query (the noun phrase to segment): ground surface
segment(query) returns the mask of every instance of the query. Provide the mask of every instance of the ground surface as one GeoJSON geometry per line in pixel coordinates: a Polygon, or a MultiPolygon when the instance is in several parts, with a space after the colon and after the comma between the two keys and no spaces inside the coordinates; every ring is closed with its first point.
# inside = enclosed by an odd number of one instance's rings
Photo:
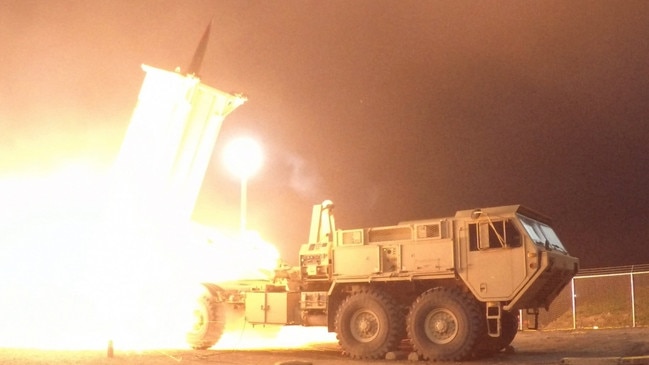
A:
{"type": "MultiPolygon", "coordinates": [[[[97,364],[120,365],[126,364],[161,365],[182,363],[189,364],[230,364],[235,365],[274,364],[285,362],[296,364],[331,365],[345,365],[378,364],[387,365],[427,363],[423,361],[415,362],[407,360],[405,352],[396,360],[355,361],[347,358],[342,354],[336,344],[330,342],[313,344],[306,348],[294,349],[220,350],[193,351],[187,350],[163,350],[140,352],[128,352],[115,350],[113,358],[107,357],[107,351],[62,351],[15,349],[0,349],[0,364],[7,365],[52,364],[97,364]]],[[[500,353],[490,358],[467,362],[472,365],[493,364],[559,364],[568,357],[572,363],[580,363],[579,358],[616,357],[649,356],[649,328],[630,328],[628,329],[610,329],[542,332],[530,331],[520,332],[513,343],[514,353],[500,353]]],[[[635,364],[648,364],[645,359],[635,364]]],[[[592,364],[594,363],[585,360],[582,363],[592,364]]]]}

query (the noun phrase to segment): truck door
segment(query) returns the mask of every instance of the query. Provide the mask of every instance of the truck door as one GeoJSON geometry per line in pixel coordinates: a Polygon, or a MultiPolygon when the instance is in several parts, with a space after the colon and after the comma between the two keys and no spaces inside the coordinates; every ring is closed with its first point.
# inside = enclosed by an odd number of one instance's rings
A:
{"type": "Polygon", "coordinates": [[[526,274],[525,255],[522,236],[511,220],[486,218],[466,223],[465,229],[466,236],[464,242],[468,245],[466,253],[466,264],[465,279],[477,297],[486,300],[492,300],[497,301],[510,299],[517,290],[515,289],[523,284],[526,274]]]}

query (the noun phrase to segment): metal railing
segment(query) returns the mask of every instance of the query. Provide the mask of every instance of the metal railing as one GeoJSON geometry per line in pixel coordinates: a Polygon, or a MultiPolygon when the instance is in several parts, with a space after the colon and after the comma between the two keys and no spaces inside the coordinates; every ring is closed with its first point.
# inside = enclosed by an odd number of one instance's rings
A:
{"type": "MultiPolygon", "coordinates": [[[[559,295],[551,305],[548,311],[541,309],[539,316],[539,329],[544,330],[639,327],[649,326],[649,264],[589,269],[581,269],[571,282],[559,295]]],[[[528,324],[533,324],[533,318],[522,312],[522,330],[528,328],[528,324]]]]}

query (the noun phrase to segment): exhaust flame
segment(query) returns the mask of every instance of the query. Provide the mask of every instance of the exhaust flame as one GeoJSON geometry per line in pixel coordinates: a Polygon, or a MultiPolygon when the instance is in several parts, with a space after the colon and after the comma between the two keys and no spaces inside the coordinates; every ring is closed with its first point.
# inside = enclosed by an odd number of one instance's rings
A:
{"type": "Polygon", "coordinates": [[[43,175],[27,174],[0,177],[0,201],[4,204],[0,214],[0,315],[0,342],[3,347],[24,347],[48,349],[105,349],[108,340],[112,340],[119,349],[186,348],[185,334],[193,322],[192,309],[201,287],[198,283],[206,281],[215,282],[240,278],[261,278],[275,267],[279,256],[275,247],[256,236],[241,238],[194,224],[180,225],[176,222],[152,220],[141,217],[129,222],[106,214],[108,183],[108,172],[81,164],[71,165],[43,175]]]}
{"type": "Polygon", "coordinates": [[[262,328],[253,328],[248,325],[239,331],[234,331],[226,332],[213,349],[224,350],[244,350],[267,349],[271,348],[280,349],[294,349],[307,347],[314,344],[337,343],[336,333],[328,333],[325,327],[278,326],[270,326],[262,328]]]}

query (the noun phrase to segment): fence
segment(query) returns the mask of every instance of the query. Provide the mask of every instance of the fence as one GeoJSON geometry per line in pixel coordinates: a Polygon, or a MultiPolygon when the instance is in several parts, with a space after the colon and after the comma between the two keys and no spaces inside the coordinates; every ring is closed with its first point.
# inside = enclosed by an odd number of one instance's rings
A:
{"type": "MultiPolygon", "coordinates": [[[[582,269],[572,280],[571,284],[564,289],[551,305],[548,311],[541,309],[539,316],[539,328],[543,330],[637,327],[649,326],[649,264],[641,265],[601,268],[597,269],[582,269]]],[[[523,329],[527,328],[527,324],[532,324],[533,318],[523,313],[523,329]]]]}

